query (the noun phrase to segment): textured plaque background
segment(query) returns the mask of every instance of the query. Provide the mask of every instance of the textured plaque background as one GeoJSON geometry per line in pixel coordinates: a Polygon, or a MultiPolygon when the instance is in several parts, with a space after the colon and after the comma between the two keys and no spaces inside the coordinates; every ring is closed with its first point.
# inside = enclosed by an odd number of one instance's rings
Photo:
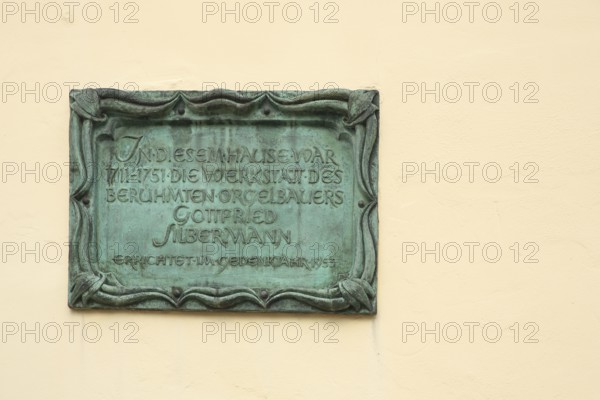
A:
{"type": "Polygon", "coordinates": [[[219,90],[208,92],[125,92],[101,89],[71,92],[71,158],[72,166],[70,233],[71,237],[69,306],[76,308],[123,308],[160,309],[376,313],[377,178],[378,98],[376,91],[327,90],[312,92],[238,92],[219,90]]]}

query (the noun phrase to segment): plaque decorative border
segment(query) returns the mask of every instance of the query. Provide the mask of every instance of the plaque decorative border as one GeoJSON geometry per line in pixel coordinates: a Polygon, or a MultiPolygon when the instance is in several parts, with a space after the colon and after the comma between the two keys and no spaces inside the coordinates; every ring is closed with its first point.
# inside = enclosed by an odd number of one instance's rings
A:
{"type": "Polygon", "coordinates": [[[152,91],[130,92],[111,89],[86,89],[70,91],[70,159],[71,165],[69,241],[70,239],[68,306],[75,309],[118,308],[135,309],[212,310],[294,312],[318,312],[364,314],[376,314],[378,219],[377,215],[378,133],[379,96],[376,90],[356,90],[334,89],[309,92],[239,92],[226,90],[200,91],[152,91]],[[360,211],[355,226],[354,262],[348,276],[343,276],[331,287],[325,289],[289,287],[270,292],[250,287],[192,287],[185,290],[174,290],[158,287],[129,287],[121,284],[115,274],[102,272],[93,253],[96,242],[95,223],[91,209],[90,191],[94,183],[95,142],[99,135],[107,135],[106,130],[99,132],[95,129],[97,125],[108,121],[111,115],[129,118],[173,120],[191,118],[209,118],[222,113],[234,113],[238,115],[251,110],[263,110],[265,114],[271,109],[294,116],[327,115],[334,117],[354,135],[354,153],[355,179],[363,199],[358,204],[360,211]],[[277,306],[286,303],[285,309],[277,306]]]}

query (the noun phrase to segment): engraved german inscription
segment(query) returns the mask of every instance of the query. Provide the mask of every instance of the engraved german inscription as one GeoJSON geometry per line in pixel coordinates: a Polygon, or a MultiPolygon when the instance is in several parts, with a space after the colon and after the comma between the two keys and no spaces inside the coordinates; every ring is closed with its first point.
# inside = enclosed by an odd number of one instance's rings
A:
{"type": "Polygon", "coordinates": [[[378,95],[375,91],[328,90],[316,92],[266,92],[244,93],[227,91],[197,92],[126,92],[102,89],[71,92],[70,160],[74,165],[71,182],[69,305],[74,308],[106,308],[360,313],[376,313],[377,185],[378,95]]]}

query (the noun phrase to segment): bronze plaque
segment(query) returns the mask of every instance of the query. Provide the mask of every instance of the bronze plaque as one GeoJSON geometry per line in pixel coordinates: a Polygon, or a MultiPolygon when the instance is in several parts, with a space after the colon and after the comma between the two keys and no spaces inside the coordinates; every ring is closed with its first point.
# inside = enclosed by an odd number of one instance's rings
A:
{"type": "Polygon", "coordinates": [[[73,90],[70,95],[70,153],[71,163],[70,206],[69,307],[80,309],[115,308],[161,310],[215,310],[376,314],[378,123],[378,92],[370,90],[327,90],[312,92],[157,91],[127,92],[108,89],[73,90]]]}

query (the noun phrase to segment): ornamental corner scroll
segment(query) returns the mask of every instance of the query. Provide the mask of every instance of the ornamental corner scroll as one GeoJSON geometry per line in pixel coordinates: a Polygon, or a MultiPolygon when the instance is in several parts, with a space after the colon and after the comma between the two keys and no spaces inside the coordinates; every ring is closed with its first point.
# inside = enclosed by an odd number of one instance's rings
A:
{"type": "Polygon", "coordinates": [[[311,92],[161,91],[128,92],[111,89],[84,89],[70,92],[70,199],[69,306],[74,309],[211,310],[275,312],[319,312],[349,314],[375,314],[377,307],[377,251],[378,229],[377,202],[379,93],[374,90],[324,90],[311,92]]]}

